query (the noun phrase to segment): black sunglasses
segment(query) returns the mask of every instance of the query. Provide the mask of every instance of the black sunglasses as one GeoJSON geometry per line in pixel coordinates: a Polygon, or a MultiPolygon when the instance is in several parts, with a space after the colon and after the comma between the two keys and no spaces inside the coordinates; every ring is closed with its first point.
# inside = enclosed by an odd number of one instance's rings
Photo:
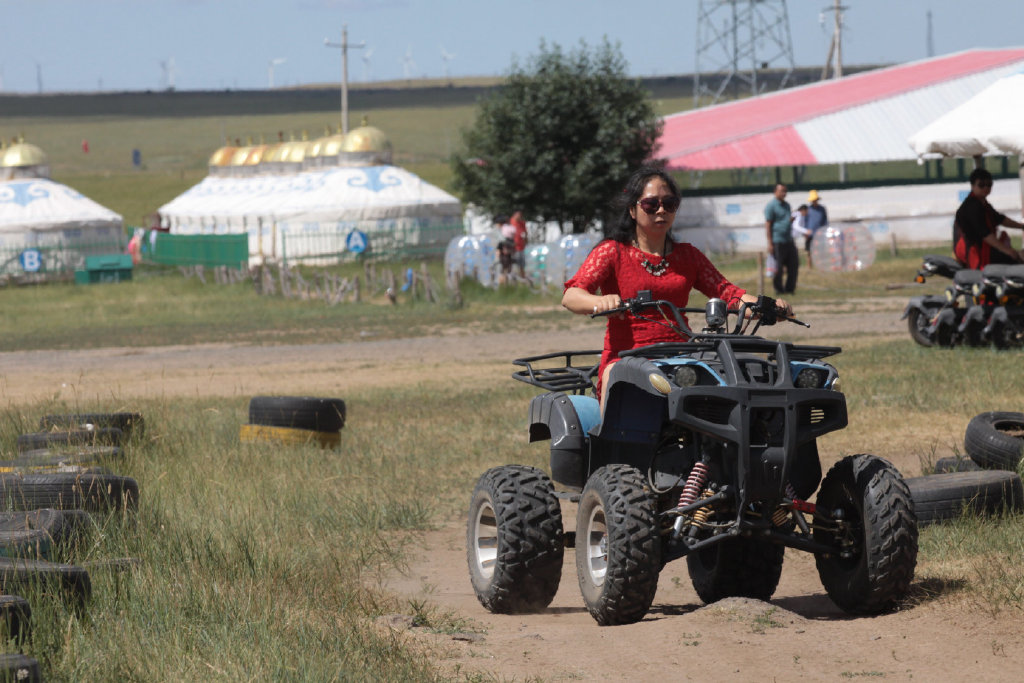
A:
{"type": "Polygon", "coordinates": [[[680,204],[680,198],[671,195],[659,198],[657,197],[647,197],[639,200],[638,204],[644,212],[650,215],[657,213],[659,206],[664,207],[665,211],[669,213],[674,213],[678,208],[680,204]]]}

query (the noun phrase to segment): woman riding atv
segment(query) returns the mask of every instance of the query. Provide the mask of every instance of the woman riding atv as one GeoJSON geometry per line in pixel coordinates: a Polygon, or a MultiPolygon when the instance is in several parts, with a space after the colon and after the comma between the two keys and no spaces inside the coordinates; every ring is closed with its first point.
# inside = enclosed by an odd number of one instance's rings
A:
{"type": "MultiPolygon", "coordinates": [[[[669,301],[681,308],[687,305],[691,289],[695,287],[706,296],[723,299],[727,304],[737,305],[740,301],[754,303],[758,297],[729,282],[696,247],[688,243],[674,243],[669,234],[680,202],[678,187],[668,173],[655,167],[642,167],[633,173],[615,207],[619,217],[612,236],[593,249],[575,275],[566,284],[561,305],[576,314],[596,314],[619,308],[623,300],[633,298],[642,290],[650,290],[654,298],[669,301]]],[[[664,341],[680,341],[677,333],[657,323],[630,316],[609,316],[600,364],[598,390],[603,399],[609,371],[622,351],[664,341]]],[[[777,299],[777,307],[789,317],[792,313],[789,303],[777,299]]]]}

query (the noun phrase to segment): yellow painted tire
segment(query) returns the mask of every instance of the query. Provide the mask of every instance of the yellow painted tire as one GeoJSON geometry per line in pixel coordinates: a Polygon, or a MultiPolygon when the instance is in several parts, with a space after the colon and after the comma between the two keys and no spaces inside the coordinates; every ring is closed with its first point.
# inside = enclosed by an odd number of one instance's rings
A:
{"type": "Polygon", "coordinates": [[[240,441],[245,442],[275,442],[285,444],[297,444],[316,443],[325,448],[336,446],[340,443],[340,432],[323,432],[310,430],[262,425],[246,424],[240,427],[240,441]]]}

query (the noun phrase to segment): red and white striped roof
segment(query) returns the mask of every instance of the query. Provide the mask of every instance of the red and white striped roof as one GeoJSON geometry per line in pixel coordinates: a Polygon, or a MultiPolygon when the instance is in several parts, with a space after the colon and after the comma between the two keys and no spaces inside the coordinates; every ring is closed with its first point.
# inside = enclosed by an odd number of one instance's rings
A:
{"type": "Polygon", "coordinates": [[[827,164],[916,159],[907,138],[1000,78],[1024,68],[1024,49],[972,50],[858,74],[676,114],[664,118],[664,129],[654,156],[667,159],[670,169],[703,170],[775,166],[827,164]]]}

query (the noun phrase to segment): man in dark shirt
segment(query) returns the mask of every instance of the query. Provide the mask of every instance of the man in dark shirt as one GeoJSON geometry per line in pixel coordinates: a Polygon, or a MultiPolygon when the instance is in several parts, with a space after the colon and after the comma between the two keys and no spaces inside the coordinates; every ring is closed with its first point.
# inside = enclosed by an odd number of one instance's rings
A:
{"type": "Polygon", "coordinates": [[[990,263],[1024,263],[1024,250],[1019,252],[1013,249],[1005,233],[999,234],[996,228],[1003,226],[1024,229],[1024,225],[996,211],[989,203],[987,198],[991,192],[993,180],[991,173],[984,169],[976,169],[970,174],[971,191],[957,210],[953,228],[953,249],[955,257],[964,266],[975,269],[979,269],[990,263]]]}

